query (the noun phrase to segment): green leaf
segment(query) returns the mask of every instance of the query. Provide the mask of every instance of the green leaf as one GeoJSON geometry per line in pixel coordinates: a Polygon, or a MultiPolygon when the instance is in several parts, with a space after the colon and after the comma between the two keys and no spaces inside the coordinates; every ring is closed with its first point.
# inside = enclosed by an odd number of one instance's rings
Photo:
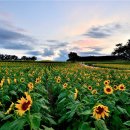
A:
{"type": "Polygon", "coordinates": [[[51,128],[44,126],[43,125],[44,129],[45,130],[54,130],[51,126],[51,128]]]}
{"type": "Polygon", "coordinates": [[[22,130],[24,126],[25,122],[26,124],[26,119],[24,118],[19,118],[19,119],[12,122],[11,125],[10,130],[22,130]]]}
{"type": "Polygon", "coordinates": [[[83,112],[82,111],[81,115],[88,115],[92,114],[92,111],[91,110],[87,110],[83,112]]]}
{"type": "Polygon", "coordinates": [[[12,117],[13,117],[13,114],[11,114],[6,116],[1,120],[4,121],[2,120],[7,120],[12,117]]]}
{"type": "Polygon", "coordinates": [[[104,121],[102,120],[99,120],[95,121],[95,127],[99,130],[108,130],[106,125],[104,121]]]}
{"type": "Polygon", "coordinates": [[[118,115],[114,114],[112,116],[111,122],[113,127],[118,130],[119,129],[121,128],[123,124],[122,125],[122,120],[121,119],[118,115]]]}
{"type": "Polygon", "coordinates": [[[47,120],[52,124],[56,125],[56,122],[51,118],[50,117],[46,117],[47,120]]]}
{"type": "Polygon", "coordinates": [[[129,126],[130,126],[130,120],[125,122],[122,124],[129,126]]]}
{"type": "Polygon", "coordinates": [[[26,124],[26,119],[24,118],[20,118],[11,122],[6,122],[0,129],[1,130],[22,130],[24,126],[25,122],[26,124]]]}
{"type": "Polygon", "coordinates": [[[45,110],[49,110],[49,107],[45,105],[41,105],[41,107],[45,110]]]}
{"type": "Polygon", "coordinates": [[[2,126],[0,129],[1,130],[12,130],[10,129],[11,123],[12,122],[7,122],[3,125],[2,126]]]}
{"type": "Polygon", "coordinates": [[[68,118],[66,114],[62,116],[58,121],[59,124],[66,120],[68,118]]]}
{"type": "Polygon", "coordinates": [[[10,97],[7,95],[3,97],[3,101],[6,102],[6,101],[10,101],[10,97]]]}
{"type": "Polygon", "coordinates": [[[65,100],[66,102],[66,98],[64,98],[58,102],[58,105],[64,103],[65,100]]]}
{"type": "Polygon", "coordinates": [[[0,112],[0,118],[4,118],[5,115],[4,112],[0,112]]]}
{"type": "Polygon", "coordinates": [[[60,93],[60,95],[58,96],[58,100],[62,100],[61,99],[66,97],[66,92],[64,92],[60,93]]]}
{"type": "Polygon", "coordinates": [[[40,113],[36,113],[30,116],[30,118],[31,124],[33,129],[36,130],[40,127],[41,115],[40,113]]]}
{"type": "Polygon", "coordinates": [[[89,125],[89,123],[85,122],[83,122],[78,129],[79,130],[91,130],[91,129],[89,125]]]}
{"type": "Polygon", "coordinates": [[[11,95],[15,95],[16,97],[17,93],[13,90],[11,91],[10,92],[11,95]]]}
{"type": "Polygon", "coordinates": [[[128,114],[126,115],[130,116],[128,112],[126,111],[127,110],[119,106],[117,106],[117,109],[123,114],[128,114]]]}

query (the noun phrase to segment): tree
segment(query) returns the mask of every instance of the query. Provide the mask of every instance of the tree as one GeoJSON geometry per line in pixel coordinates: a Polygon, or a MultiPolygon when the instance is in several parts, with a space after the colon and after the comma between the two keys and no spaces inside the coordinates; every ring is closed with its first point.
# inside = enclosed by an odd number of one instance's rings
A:
{"type": "Polygon", "coordinates": [[[26,56],[22,56],[21,59],[22,60],[27,60],[27,57],[26,56]]]}
{"type": "Polygon", "coordinates": [[[123,46],[122,43],[116,44],[116,48],[115,49],[112,53],[112,55],[119,56],[123,57],[125,59],[130,60],[130,40],[127,41],[129,42],[125,43],[127,44],[123,46]]]}
{"type": "Polygon", "coordinates": [[[74,52],[70,52],[68,55],[69,59],[75,59],[80,56],[76,55],[78,54],[74,52]]]}
{"type": "Polygon", "coordinates": [[[36,59],[37,61],[37,57],[33,56],[32,55],[31,60],[35,61],[36,59]]]}

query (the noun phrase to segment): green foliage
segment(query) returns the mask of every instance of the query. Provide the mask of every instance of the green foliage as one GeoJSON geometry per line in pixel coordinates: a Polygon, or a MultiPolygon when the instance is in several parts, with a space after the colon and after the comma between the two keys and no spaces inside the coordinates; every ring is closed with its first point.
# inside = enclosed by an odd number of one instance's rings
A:
{"type": "MultiPolygon", "coordinates": [[[[0,130],[23,130],[27,129],[34,130],[55,130],[59,129],[64,130],[129,130],[130,124],[130,92],[129,88],[130,78],[130,71],[128,70],[108,69],[108,65],[102,64],[107,68],[96,68],[89,66],[84,66],[78,63],[43,63],[22,63],[16,62],[11,63],[1,62],[0,75],[0,83],[4,82],[0,86],[0,130]],[[15,106],[21,98],[25,96],[24,92],[28,92],[32,99],[32,104],[29,110],[25,111],[25,112],[21,117],[17,113],[17,109],[15,106]],[[93,114],[94,106],[100,105],[98,104],[102,104],[108,107],[109,111],[109,117],[105,116],[103,120],[101,119],[97,120],[93,114]],[[111,86],[113,90],[113,94],[106,94],[104,91],[104,80],[110,80],[109,86],[111,86]],[[122,84],[126,87],[123,91],[119,90],[119,85],[122,84]],[[28,83],[33,83],[33,88],[29,90],[28,83]],[[38,83],[35,82],[38,77],[40,79],[38,83]],[[10,107],[13,101],[14,105],[11,109],[10,107]],[[118,86],[117,91],[113,86],[118,86]],[[92,90],[87,89],[91,86],[92,90]],[[93,90],[96,90],[96,93],[93,93],[93,90]],[[22,78],[25,81],[21,81],[22,78]],[[16,79],[16,82],[13,80],[16,79]],[[59,81],[56,79],[60,79],[59,81]],[[9,83],[8,78],[10,81],[9,83]]],[[[119,68],[124,67],[124,65],[112,64],[110,65],[119,68]]]]}

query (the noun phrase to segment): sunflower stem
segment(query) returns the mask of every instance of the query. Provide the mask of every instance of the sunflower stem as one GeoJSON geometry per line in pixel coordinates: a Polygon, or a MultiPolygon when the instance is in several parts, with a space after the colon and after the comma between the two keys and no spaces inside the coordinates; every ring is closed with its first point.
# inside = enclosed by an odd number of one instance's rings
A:
{"type": "Polygon", "coordinates": [[[30,130],[32,130],[32,122],[30,113],[30,109],[28,112],[28,117],[30,124],[30,130]]]}

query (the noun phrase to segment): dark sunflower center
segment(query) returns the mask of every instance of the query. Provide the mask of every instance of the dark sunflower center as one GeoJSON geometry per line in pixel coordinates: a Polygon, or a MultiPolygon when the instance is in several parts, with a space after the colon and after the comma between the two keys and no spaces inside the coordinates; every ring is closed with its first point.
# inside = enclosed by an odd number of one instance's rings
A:
{"type": "Polygon", "coordinates": [[[98,113],[96,114],[101,114],[104,110],[104,108],[101,108],[100,106],[98,107],[96,112],[98,113]]]}
{"type": "Polygon", "coordinates": [[[92,89],[90,86],[89,89],[92,89]]]}
{"type": "Polygon", "coordinates": [[[107,92],[111,92],[111,89],[109,88],[106,89],[107,92]]]}
{"type": "Polygon", "coordinates": [[[124,89],[123,85],[122,87],[121,85],[120,89],[124,89]]]}
{"type": "Polygon", "coordinates": [[[108,84],[108,82],[105,82],[105,84],[108,84]]]}
{"type": "Polygon", "coordinates": [[[115,90],[117,87],[118,86],[114,86],[115,90]]]}
{"type": "Polygon", "coordinates": [[[22,110],[24,110],[25,111],[28,107],[30,105],[30,101],[26,102],[28,103],[24,102],[22,106],[22,110]]]}

